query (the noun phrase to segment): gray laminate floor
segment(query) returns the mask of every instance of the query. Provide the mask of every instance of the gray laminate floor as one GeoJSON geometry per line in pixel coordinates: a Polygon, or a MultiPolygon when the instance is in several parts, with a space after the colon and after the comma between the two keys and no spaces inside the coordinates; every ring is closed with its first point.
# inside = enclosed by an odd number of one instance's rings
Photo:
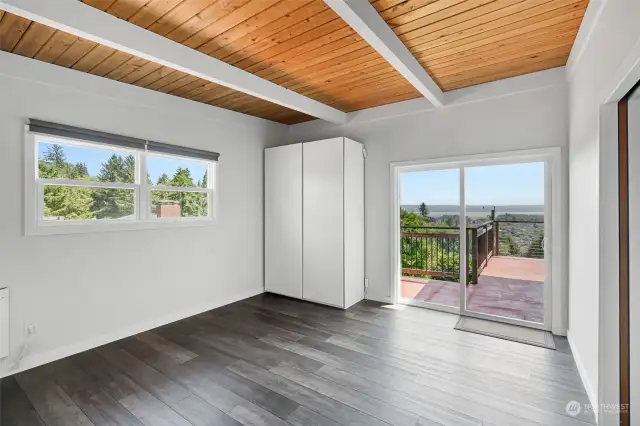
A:
{"type": "Polygon", "coordinates": [[[566,341],[560,340],[556,351],[454,330],[457,316],[409,307],[398,311],[373,302],[363,302],[345,311],[270,295],[261,295],[3,379],[2,388],[2,426],[59,425],[140,425],[157,426],[222,425],[318,425],[415,426],[419,425],[566,426],[593,424],[592,414],[583,411],[574,418],[565,413],[568,401],[588,402],[566,341]]]}

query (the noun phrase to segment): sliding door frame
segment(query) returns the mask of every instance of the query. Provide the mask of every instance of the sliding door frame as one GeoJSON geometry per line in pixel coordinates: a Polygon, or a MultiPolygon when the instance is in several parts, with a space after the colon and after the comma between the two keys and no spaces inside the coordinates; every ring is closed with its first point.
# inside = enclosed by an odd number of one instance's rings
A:
{"type": "MultiPolygon", "coordinates": [[[[400,173],[444,170],[460,170],[460,161],[446,161],[435,161],[396,163],[392,163],[392,168],[391,172],[392,180],[392,199],[391,204],[395,207],[392,211],[392,240],[393,252],[395,256],[392,260],[396,266],[396,270],[393,274],[391,292],[392,304],[403,303],[445,312],[454,313],[460,313],[460,305],[456,306],[445,305],[431,302],[419,301],[403,301],[400,295],[400,285],[402,273],[400,246],[401,239],[400,232],[400,178],[400,173]]],[[[459,174],[459,186],[461,189],[459,201],[460,211],[462,211],[463,203],[464,180],[459,174]]],[[[463,248],[466,241],[466,233],[461,232],[459,227],[460,243],[460,247],[463,248]]],[[[460,264],[465,265],[462,258],[460,258],[460,264]]]]}
{"type": "Polygon", "coordinates": [[[629,102],[633,95],[639,90],[640,80],[618,103],[618,233],[619,255],[619,281],[618,285],[619,309],[619,393],[621,409],[620,416],[620,426],[630,426],[631,380],[631,281],[632,268],[630,262],[631,252],[630,233],[631,229],[630,190],[632,186],[630,176],[631,161],[635,159],[629,146],[629,102]]]}
{"type": "MultiPolygon", "coordinates": [[[[552,202],[552,162],[548,155],[541,155],[532,157],[528,156],[524,159],[517,158],[498,160],[489,164],[473,162],[462,167],[461,177],[464,176],[464,172],[466,168],[502,165],[523,164],[536,162],[540,162],[544,163],[544,226],[545,240],[551,241],[551,244],[545,244],[544,251],[545,276],[543,288],[544,322],[540,323],[468,310],[466,304],[466,283],[461,282],[461,288],[460,315],[524,326],[537,329],[550,330],[551,326],[552,311],[551,307],[552,303],[551,291],[552,285],[552,274],[553,270],[552,247],[554,239],[553,231],[552,202]]],[[[466,210],[464,213],[466,218],[466,210]]],[[[466,195],[461,193],[462,196],[466,195]]]]}
{"type": "MultiPolygon", "coordinates": [[[[391,197],[391,280],[390,294],[392,303],[401,303],[400,288],[402,271],[400,247],[400,174],[406,172],[451,169],[458,169],[460,174],[460,218],[466,217],[464,174],[464,167],[501,165],[536,162],[545,162],[545,236],[551,244],[545,244],[546,274],[544,289],[544,324],[472,312],[466,309],[466,274],[460,273],[460,304],[457,308],[427,302],[414,304],[438,310],[548,330],[552,329],[561,334],[566,330],[565,321],[567,311],[565,293],[566,285],[563,281],[563,274],[561,270],[563,231],[560,227],[563,222],[564,210],[562,199],[561,153],[560,148],[539,149],[432,159],[390,163],[391,197]]],[[[466,250],[462,250],[466,245],[466,223],[460,222],[460,265],[467,265],[466,250]]]]}

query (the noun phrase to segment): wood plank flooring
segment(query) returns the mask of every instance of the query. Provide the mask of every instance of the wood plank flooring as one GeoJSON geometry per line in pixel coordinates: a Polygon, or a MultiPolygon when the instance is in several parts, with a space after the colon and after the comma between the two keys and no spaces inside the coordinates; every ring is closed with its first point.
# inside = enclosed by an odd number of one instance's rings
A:
{"type": "Polygon", "coordinates": [[[114,425],[183,426],[195,425],[310,426],[366,425],[371,426],[485,425],[494,426],[582,426],[595,423],[592,414],[583,410],[576,418],[566,415],[565,406],[570,401],[589,403],[565,339],[557,339],[557,352],[452,329],[458,316],[415,308],[391,309],[375,302],[362,302],[345,311],[272,295],[260,295],[2,379],[2,426],[114,425]]]}

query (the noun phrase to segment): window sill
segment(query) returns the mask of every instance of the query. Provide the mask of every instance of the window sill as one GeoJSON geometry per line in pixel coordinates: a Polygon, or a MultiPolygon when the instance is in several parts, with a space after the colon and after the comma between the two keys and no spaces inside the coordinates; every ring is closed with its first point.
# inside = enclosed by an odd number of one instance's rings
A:
{"type": "Polygon", "coordinates": [[[91,223],[72,223],[72,222],[41,225],[28,225],[25,230],[25,236],[57,235],[72,234],[128,231],[162,229],[167,229],[191,227],[209,227],[217,225],[217,219],[189,219],[175,220],[165,219],[163,220],[133,221],[127,222],[91,223]]]}

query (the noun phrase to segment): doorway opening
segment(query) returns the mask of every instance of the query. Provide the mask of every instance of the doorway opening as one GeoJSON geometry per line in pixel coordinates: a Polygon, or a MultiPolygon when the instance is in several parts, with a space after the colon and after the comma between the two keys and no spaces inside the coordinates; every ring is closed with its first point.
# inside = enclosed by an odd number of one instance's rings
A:
{"type": "Polygon", "coordinates": [[[397,265],[395,277],[395,302],[547,330],[551,329],[551,195],[553,153],[528,154],[393,165],[395,190],[394,240],[397,265]]]}

